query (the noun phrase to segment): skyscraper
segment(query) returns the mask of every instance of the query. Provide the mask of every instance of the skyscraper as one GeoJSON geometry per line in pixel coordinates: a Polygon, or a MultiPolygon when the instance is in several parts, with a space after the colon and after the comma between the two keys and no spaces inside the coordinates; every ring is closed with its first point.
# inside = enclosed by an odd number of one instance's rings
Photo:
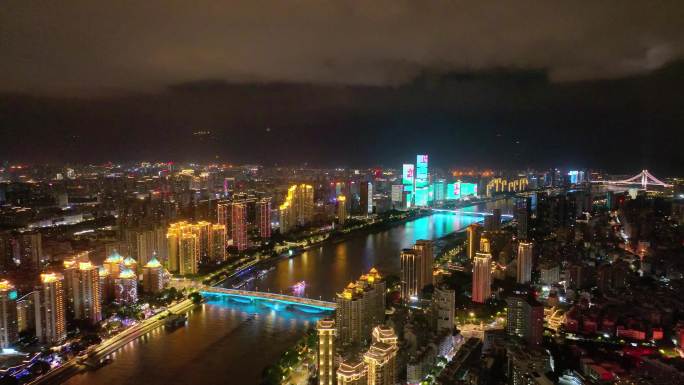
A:
{"type": "Polygon", "coordinates": [[[226,260],[226,245],[227,241],[226,236],[226,230],[225,225],[217,224],[212,224],[210,228],[209,239],[209,259],[214,262],[221,262],[226,260]]]}
{"type": "Polygon", "coordinates": [[[271,237],[271,198],[263,198],[256,202],[256,212],[257,228],[259,235],[262,239],[267,239],[271,237]]]}
{"type": "Polygon", "coordinates": [[[379,325],[374,327],[372,331],[372,343],[380,342],[388,344],[396,349],[398,345],[398,338],[393,328],[389,326],[385,325],[379,325]]]}
{"type": "Polygon", "coordinates": [[[30,232],[21,234],[18,239],[19,255],[20,267],[23,269],[36,270],[40,270],[43,262],[42,249],[42,235],[38,232],[30,232]]]}
{"type": "Polygon", "coordinates": [[[121,304],[131,304],[137,302],[137,277],[134,271],[125,267],[114,281],[115,287],[115,301],[121,304]]]}
{"type": "Polygon", "coordinates": [[[279,208],[280,226],[281,233],[286,233],[295,227],[307,224],[313,219],[314,207],[314,191],[313,186],[307,184],[291,185],[284,202],[279,208]]]}
{"type": "Polygon", "coordinates": [[[218,224],[224,225],[226,229],[226,236],[231,238],[232,234],[232,230],[231,226],[232,220],[232,202],[228,201],[222,201],[217,204],[217,216],[218,224]]]}
{"type": "Polygon", "coordinates": [[[517,282],[521,284],[531,283],[532,264],[532,260],[533,244],[528,242],[523,242],[521,241],[518,246],[517,265],[517,282]]]}
{"type": "Polygon", "coordinates": [[[199,254],[199,261],[206,262],[210,259],[210,245],[211,223],[204,221],[200,221],[189,225],[190,230],[196,237],[199,254]]]}
{"type": "Polygon", "coordinates": [[[491,295],[491,254],[488,252],[477,252],[473,262],[473,271],[472,294],[472,301],[478,303],[484,303],[488,301],[491,295]]]}
{"type": "Polygon", "coordinates": [[[361,342],[370,337],[371,328],[383,322],[385,307],[385,285],[377,271],[373,267],[368,274],[364,274],[355,282],[349,283],[342,293],[338,293],[336,297],[337,308],[336,313],[337,341],[342,344],[347,344],[355,342],[361,342]]]}
{"type": "Polygon", "coordinates": [[[2,280],[0,283],[0,348],[7,348],[14,344],[18,339],[17,310],[17,306],[16,301],[18,297],[15,287],[8,280],[2,280]]]}
{"type": "Polygon", "coordinates": [[[368,369],[368,385],[394,385],[396,382],[396,347],[386,343],[380,342],[374,342],[370,347],[363,357],[368,369]]]}
{"type": "Polygon", "coordinates": [[[475,258],[476,253],[479,251],[480,239],[482,232],[482,227],[475,222],[467,227],[466,231],[467,235],[467,244],[468,249],[467,250],[468,256],[471,261],[475,258]]]}
{"type": "Polygon", "coordinates": [[[335,325],[335,321],[331,319],[321,319],[317,321],[317,329],[319,341],[317,355],[317,360],[319,385],[333,385],[335,380],[334,371],[334,359],[335,325]]]}
{"type": "Polygon", "coordinates": [[[337,385],[367,385],[368,383],[367,363],[357,359],[352,359],[341,362],[339,367],[337,370],[337,385]]]}
{"type": "Polygon", "coordinates": [[[530,196],[525,198],[519,199],[516,203],[516,210],[515,215],[517,223],[517,235],[520,240],[528,240],[529,236],[529,223],[531,219],[531,201],[532,203],[530,196]]]}
{"type": "Polygon", "coordinates": [[[74,312],[74,319],[87,320],[94,324],[100,321],[102,316],[101,311],[100,286],[99,273],[99,269],[88,262],[79,262],[76,272],[76,282],[73,282],[72,300],[74,312]]]}
{"type": "Polygon", "coordinates": [[[445,329],[453,331],[454,327],[455,307],[455,291],[450,289],[447,287],[441,287],[437,284],[434,289],[432,300],[432,309],[434,320],[434,324],[437,331],[440,331],[445,329]]]}
{"type": "Polygon", "coordinates": [[[41,288],[38,294],[38,301],[35,305],[37,315],[36,330],[36,336],[40,341],[51,345],[58,344],[66,338],[66,303],[65,298],[64,277],[60,274],[50,273],[48,274],[41,274],[41,288]]]}
{"type": "Polygon", "coordinates": [[[232,234],[233,246],[239,251],[244,251],[249,247],[247,233],[248,221],[247,204],[242,202],[234,202],[232,205],[232,234]]]}
{"type": "Polygon", "coordinates": [[[361,215],[369,215],[373,213],[373,186],[371,182],[362,181],[359,186],[359,193],[360,211],[361,215]]]}
{"type": "Polygon", "coordinates": [[[519,288],[515,290],[514,294],[506,298],[507,306],[507,333],[512,336],[516,336],[523,339],[531,346],[537,346],[541,345],[543,334],[544,310],[543,305],[536,300],[526,288],[519,288]]]}
{"type": "Polygon", "coordinates": [[[191,224],[183,221],[171,224],[168,230],[167,234],[169,257],[167,264],[170,271],[176,272],[182,275],[189,274],[196,274],[200,257],[199,239],[191,224]]]}
{"type": "Polygon", "coordinates": [[[337,198],[337,215],[338,223],[342,226],[346,223],[347,217],[347,203],[346,196],[340,194],[337,198]]]}
{"type": "Polygon", "coordinates": [[[106,258],[103,264],[105,268],[109,273],[111,277],[117,277],[123,265],[124,258],[117,252],[115,251],[106,258]]]}
{"type": "Polygon", "coordinates": [[[401,269],[402,300],[409,301],[419,297],[423,288],[428,285],[432,284],[433,275],[434,249],[434,245],[433,241],[427,240],[418,240],[412,249],[403,249],[400,256],[401,262],[401,269]]]}
{"type": "Polygon", "coordinates": [[[417,240],[414,249],[420,255],[421,263],[421,279],[419,283],[419,290],[422,290],[426,286],[431,285],[433,282],[434,249],[434,242],[431,240],[417,240]]]}
{"type": "Polygon", "coordinates": [[[400,254],[401,268],[401,297],[404,302],[408,302],[417,299],[419,294],[419,280],[421,276],[420,268],[421,268],[420,254],[417,253],[415,249],[403,249],[400,254]]]}
{"type": "Polygon", "coordinates": [[[160,262],[154,256],[143,268],[143,289],[145,293],[151,294],[155,294],[161,292],[164,288],[163,268],[160,262]]]}

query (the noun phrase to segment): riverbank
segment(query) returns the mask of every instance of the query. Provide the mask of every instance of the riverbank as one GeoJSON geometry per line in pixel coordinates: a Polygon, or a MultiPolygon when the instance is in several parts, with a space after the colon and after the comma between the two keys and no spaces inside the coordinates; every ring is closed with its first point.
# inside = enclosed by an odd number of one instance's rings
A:
{"type": "MultiPolygon", "coordinates": [[[[114,352],[130,342],[146,334],[160,326],[164,323],[164,319],[169,313],[178,314],[185,313],[196,305],[191,299],[185,299],[163,311],[117,334],[112,338],[103,341],[89,352],[85,360],[95,362],[100,362],[100,360],[114,352]]],[[[84,358],[74,357],[64,364],[56,368],[28,383],[27,385],[55,385],[63,382],[86,369],[85,364],[83,366],[84,358]]]]}

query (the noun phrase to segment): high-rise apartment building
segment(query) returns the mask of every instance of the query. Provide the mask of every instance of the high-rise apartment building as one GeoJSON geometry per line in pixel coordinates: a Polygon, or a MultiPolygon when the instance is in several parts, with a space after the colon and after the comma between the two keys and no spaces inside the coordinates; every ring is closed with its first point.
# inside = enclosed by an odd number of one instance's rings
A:
{"type": "Polygon", "coordinates": [[[434,254],[434,242],[431,240],[417,240],[413,248],[420,255],[421,263],[421,280],[419,283],[419,290],[429,285],[433,284],[433,276],[434,254]]]}
{"type": "Polygon", "coordinates": [[[7,348],[17,342],[18,338],[17,311],[17,305],[16,301],[18,297],[15,287],[8,280],[2,280],[0,283],[0,348],[7,348]]]}
{"type": "Polygon", "coordinates": [[[226,233],[227,237],[232,237],[232,230],[231,226],[232,222],[232,202],[228,201],[222,201],[217,204],[217,216],[218,224],[224,225],[226,229],[226,233]]]}
{"type": "Polygon", "coordinates": [[[400,254],[401,270],[401,297],[404,302],[408,302],[417,299],[421,288],[419,288],[421,276],[421,267],[420,254],[417,253],[415,249],[403,249],[400,254]]]}
{"type": "Polygon", "coordinates": [[[243,202],[233,202],[232,207],[232,223],[231,227],[232,231],[231,237],[233,241],[233,246],[239,251],[244,251],[249,247],[248,240],[248,215],[247,204],[243,202]]]}
{"type": "Polygon", "coordinates": [[[371,334],[373,343],[380,342],[385,343],[395,348],[399,347],[398,346],[398,338],[393,328],[389,326],[385,325],[379,325],[374,327],[371,334]]]}
{"type": "Polygon", "coordinates": [[[448,288],[436,285],[434,289],[432,300],[432,309],[434,320],[434,324],[437,331],[446,330],[453,331],[455,323],[454,316],[455,318],[455,291],[448,288]]]}
{"type": "Polygon", "coordinates": [[[370,337],[370,333],[373,326],[380,324],[384,321],[385,305],[385,284],[378,272],[373,268],[368,273],[361,276],[355,283],[351,282],[342,292],[337,294],[336,301],[337,305],[336,322],[338,343],[347,344],[355,342],[361,342],[370,337]]]}
{"type": "Polygon", "coordinates": [[[478,252],[475,256],[473,263],[472,301],[478,303],[485,303],[491,298],[491,262],[492,258],[490,252],[478,252]]]}
{"type": "Polygon", "coordinates": [[[256,202],[256,225],[260,238],[267,239],[271,237],[271,198],[262,198],[256,202]]]}
{"type": "Polygon", "coordinates": [[[42,235],[38,232],[31,232],[27,233],[24,233],[18,236],[18,245],[20,268],[32,270],[40,270],[44,261],[43,262],[42,247],[42,235]]]}
{"type": "Polygon", "coordinates": [[[348,216],[347,211],[348,213],[347,206],[347,201],[346,196],[342,195],[337,196],[337,215],[338,223],[342,226],[346,223],[347,217],[348,216]]]}
{"type": "Polygon", "coordinates": [[[544,311],[543,305],[536,300],[527,289],[519,288],[511,295],[506,298],[507,306],[507,333],[512,336],[516,336],[524,339],[529,346],[540,346],[542,341],[543,333],[544,311]]]}
{"type": "Polygon", "coordinates": [[[517,282],[521,284],[526,284],[531,282],[532,266],[533,244],[529,242],[523,242],[521,241],[518,246],[517,265],[517,282]]]}
{"type": "Polygon", "coordinates": [[[420,296],[421,292],[424,287],[433,283],[434,243],[429,240],[418,240],[412,249],[403,249],[400,255],[401,265],[401,283],[402,289],[401,293],[402,299],[407,302],[416,299],[420,296]]]}
{"type": "Polygon", "coordinates": [[[466,228],[467,240],[467,252],[468,256],[471,261],[474,259],[476,254],[479,250],[480,244],[480,240],[482,233],[482,226],[475,223],[470,225],[466,228]]]}
{"type": "Polygon", "coordinates": [[[164,226],[157,226],[159,227],[147,228],[143,228],[131,230],[127,233],[129,256],[135,258],[142,265],[146,264],[149,259],[155,254],[165,257],[167,257],[168,253],[167,248],[168,244],[166,238],[166,230],[164,226]]]}
{"type": "Polygon", "coordinates": [[[75,281],[71,283],[73,298],[69,299],[73,306],[73,313],[74,319],[87,320],[94,324],[100,321],[102,316],[101,311],[101,307],[99,269],[88,262],[78,262],[78,268],[75,272],[75,281]]]}
{"type": "Polygon", "coordinates": [[[359,201],[360,211],[361,215],[369,215],[373,213],[373,187],[372,182],[362,181],[359,186],[359,201]]]}
{"type": "Polygon", "coordinates": [[[306,184],[292,185],[289,189],[285,200],[279,208],[280,227],[281,233],[285,233],[299,225],[304,225],[309,223],[313,219],[314,209],[314,191],[313,186],[306,184]]]}
{"type": "Polygon", "coordinates": [[[519,199],[516,203],[516,207],[515,216],[517,224],[517,233],[518,239],[523,240],[528,240],[529,238],[530,225],[532,209],[532,201],[530,197],[519,199]]]}
{"type": "Polygon", "coordinates": [[[370,347],[363,357],[368,369],[368,385],[394,385],[397,379],[396,372],[396,357],[397,351],[396,347],[386,343],[380,342],[374,342],[370,347]]]}
{"type": "Polygon", "coordinates": [[[209,260],[215,262],[222,262],[226,260],[226,246],[227,242],[226,229],[224,225],[218,224],[212,224],[210,228],[209,239],[209,260]]]}
{"type": "Polygon", "coordinates": [[[154,257],[143,267],[143,289],[145,293],[150,294],[155,294],[161,292],[164,288],[164,284],[163,267],[159,261],[154,257]]]}
{"type": "Polygon", "coordinates": [[[53,345],[57,344],[66,339],[66,313],[65,284],[63,275],[55,273],[41,274],[41,287],[38,293],[38,300],[35,305],[37,318],[35,328],[36,336],[41,342],[53,345]]]}
{"type": "Polygon", "coordinates": [[[319,385],[333,385],[335,380],[334,370],[335,338],[335,321],[331,319],[321,319],[317,321],[317,329],[319,341],[317,355],[317,360],[319,385]]]}
{"type": "Polygon", "coordinates": [[[355,359],[342,361],[337,371],[337,385],[368,385],[368,372],[366,363],[361,360],[355,359]]]}
{"type": "Polygon", "coordinates": [[[131,304],[137,302],[137,275],[132,269],[124,268],[114,282],[115,290],[115,302],[122,304],[131,304]]]}
{"type": "Polygon", "coordinates": [[[170,225],[167,234],[169,258],[167,262],[168,269],[173,272],[176,272],[182,275],[189,274],[196,274],[200,258],[200,243],[198,238],[197,231],[193,231],[193,226],[187,222],[178,222],[170,225]]]}

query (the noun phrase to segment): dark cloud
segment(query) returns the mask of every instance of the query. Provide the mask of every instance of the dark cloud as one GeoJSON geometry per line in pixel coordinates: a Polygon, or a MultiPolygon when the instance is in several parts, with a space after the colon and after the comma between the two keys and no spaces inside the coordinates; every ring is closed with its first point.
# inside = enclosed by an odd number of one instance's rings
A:
{"type": "Polygon", "coordinates": [[[152,90],[169,84],[211,78],[232,81],[276,81],[370,85],[401,84],[424,71],[459,72],[497,68],[546,70],[553,81],[612,78],[648,72],[680,57],[684,51],[684,8],[681,1],[423,1],[403,0],[345,1],[284,1],[280,0],[188,1],[151,0],[139,1],[4,1],[0,11],[0,91],[31,91],[57,93],[91,91],[152,90]]]}

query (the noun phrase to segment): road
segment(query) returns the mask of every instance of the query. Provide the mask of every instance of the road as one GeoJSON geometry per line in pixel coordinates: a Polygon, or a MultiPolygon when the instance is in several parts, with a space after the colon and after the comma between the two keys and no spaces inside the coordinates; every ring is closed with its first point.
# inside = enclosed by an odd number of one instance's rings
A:
{"type": "MultiPolygon", "coordinates": [[[[160,326],[163,322],[162,317],[168,312],[161,312],[117,334],[111,338],[103,341],[89,354],[89,360],[97,362],[120,348],[126,344],[144,335],[154,329],[160,326]]],[[[60,384],[83,369],[83,365],[79,363],[77,358],[73,358],[61,366],[32,381],[27,385],[43,385],[60,384]]],[[[168,308],[168,311],[175,313],[183,313],[192,307],[193,303],[189,298],[168,308]]]]}

